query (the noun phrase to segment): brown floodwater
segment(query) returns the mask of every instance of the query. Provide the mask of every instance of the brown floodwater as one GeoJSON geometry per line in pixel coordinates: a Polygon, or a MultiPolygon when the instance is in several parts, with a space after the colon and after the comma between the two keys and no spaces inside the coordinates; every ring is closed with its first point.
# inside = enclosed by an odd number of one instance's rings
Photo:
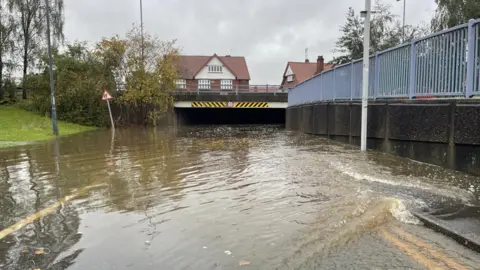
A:
{"type": "Polygon", "coordinates": [[[425,227],[409,213],[408,209],[421,208],[435,209],[465,205],[478,205],[480,182],[477,177],[377,152],[360,153],[357,148],[322,138],[290,132],[276,126],[204,126],[186,128],[182,130],[142,129],[117,130],[114,137],[106,130],[90,132],[53,141],[0,149],[0,230],[11,228],[0,240],[0,269],[436,269],[480,269],[480,255],[425,227]],[[12,228],[13,224],[23,220],[18,227],[12,228]]]}

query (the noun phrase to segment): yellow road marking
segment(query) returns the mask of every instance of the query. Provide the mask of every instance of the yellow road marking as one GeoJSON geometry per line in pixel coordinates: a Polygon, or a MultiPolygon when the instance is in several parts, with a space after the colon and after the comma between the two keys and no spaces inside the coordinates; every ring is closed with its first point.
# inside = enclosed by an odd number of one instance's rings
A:
{"type": "Polygon", "coordinates": [[[1,231],[0,232],[0,240],[1,240],[8,235],[19,230],[28,224],[38,219],[55,211],[56,208],[69,201],[70,201],[84,193],[90,189],[101,186],[105,186],[102,184],[92,185],[80,189],[76,192],[59,200],[46,208],[39,211],[20,221],[1,231]]]}
{"type": "Polygon", "coordinates": [[[465,266],[460,264],[453,260],[444,253],[440,251],[433,249],[432,247],[425,243],[420,240],[413,235],[398,228],[394,228],[393,230],[396,234],[400,236],[406,240],[419,247],[426,251],[432,256],[439,260],[443,261],[445,263],[451,268],[460,270],[467,269],[469,269],[465,266]]]}
{"type": "Polygon", "coordinates": [[[445,268],[441,266],[432,260],[424,256],[406,243],[397,238],[383,229],[381,231],[383,237],[397,247],[402,250],[416,260],[424,265],[429,269],[443,269],[445,268]]]}

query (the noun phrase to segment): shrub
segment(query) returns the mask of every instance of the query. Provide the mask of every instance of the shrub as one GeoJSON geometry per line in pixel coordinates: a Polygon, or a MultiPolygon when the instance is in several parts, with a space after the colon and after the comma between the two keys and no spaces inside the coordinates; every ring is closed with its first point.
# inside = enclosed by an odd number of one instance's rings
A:
{"type": "MultiPolygon", "coordinates": [[[[101,94],[104,89],[110,89],[115,88],[115,83],[111,75],[86,47],[82,44],[69,45],[66,52],[54,56],[55,69],[54,73],[55,89],[55,99],[57,115],[57,119],[79,124],[95,126],[107,126],[108,120],[108,111],[106,106],[101,100],[101,94]]],[[[42,62],[44,72],[36,74],[29,75],[26,82],[30,91],[31,101],[26,105],[26,109],[39,112],[41,114],[50,115],[51,107],[51,101],[49,81],[48,62],[46,58],[42,62]]]]}

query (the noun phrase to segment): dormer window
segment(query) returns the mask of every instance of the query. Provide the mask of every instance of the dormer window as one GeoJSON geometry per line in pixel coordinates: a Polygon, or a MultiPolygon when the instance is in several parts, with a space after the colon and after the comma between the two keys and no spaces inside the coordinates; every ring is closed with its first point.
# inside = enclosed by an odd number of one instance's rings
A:
{"type": "Polygon", "coordinates": [[[208,68],[208,72],[211,73],[222,73],[223,66],[219,65],[209,65],[208,68]]]}
{"type": "Polygon", "coordinates": [[[287,78],[287,82],[293,82],[294,80],[294,75],[288,75],[287,78]]]}

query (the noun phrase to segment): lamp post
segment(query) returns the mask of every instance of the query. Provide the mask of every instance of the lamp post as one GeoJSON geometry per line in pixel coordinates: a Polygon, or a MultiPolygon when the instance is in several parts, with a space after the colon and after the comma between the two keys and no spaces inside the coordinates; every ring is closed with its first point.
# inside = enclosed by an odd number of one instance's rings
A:
{"type": "Polygon", "coordinates": [[[142,64],[143,66],[144,58],[144,33],[143,16],[143,2],[144,1],[140,0],[140,11],[141,29],[141,52],[142,64]]]}
{"type": "MultiPolygon", "coordinates": [[[[405,42],[405,22],[406,6],[406,0],[403,0],[404,5],[403,6],[403,16],[402,33],[402,42],[405,42]]],[[[403,1],[401,0],[397,0],[397,2],[403,1]]]]}
{"type": "Polygon", "coordinates": [[[46,28],[47,42],[49,61],[49,71],[50,79],[51,101],[51,112],[52,124],[53,132],[55,136],[58,136],[59,134],[57,123],[57,118],[56,113],[54,84],[53,67],[53,63],[52,50],[50,32],[50,13],[49,0],[45,0],[46,16],[47,24],[46,28]]]}
{"type": "Polygon", "coordinates": [[[369,61],[370,39],[370,29],[371,7],[371,0],[365,0],[365,11],[362,11],[361,14],[365,19],[364,24],[363,59],[363,74],[362,97],[362,110],[361,133],[361,151],[366,151],[367,145],[367,130],[368,110],[368,106],[369,70],[369,61]]]}

